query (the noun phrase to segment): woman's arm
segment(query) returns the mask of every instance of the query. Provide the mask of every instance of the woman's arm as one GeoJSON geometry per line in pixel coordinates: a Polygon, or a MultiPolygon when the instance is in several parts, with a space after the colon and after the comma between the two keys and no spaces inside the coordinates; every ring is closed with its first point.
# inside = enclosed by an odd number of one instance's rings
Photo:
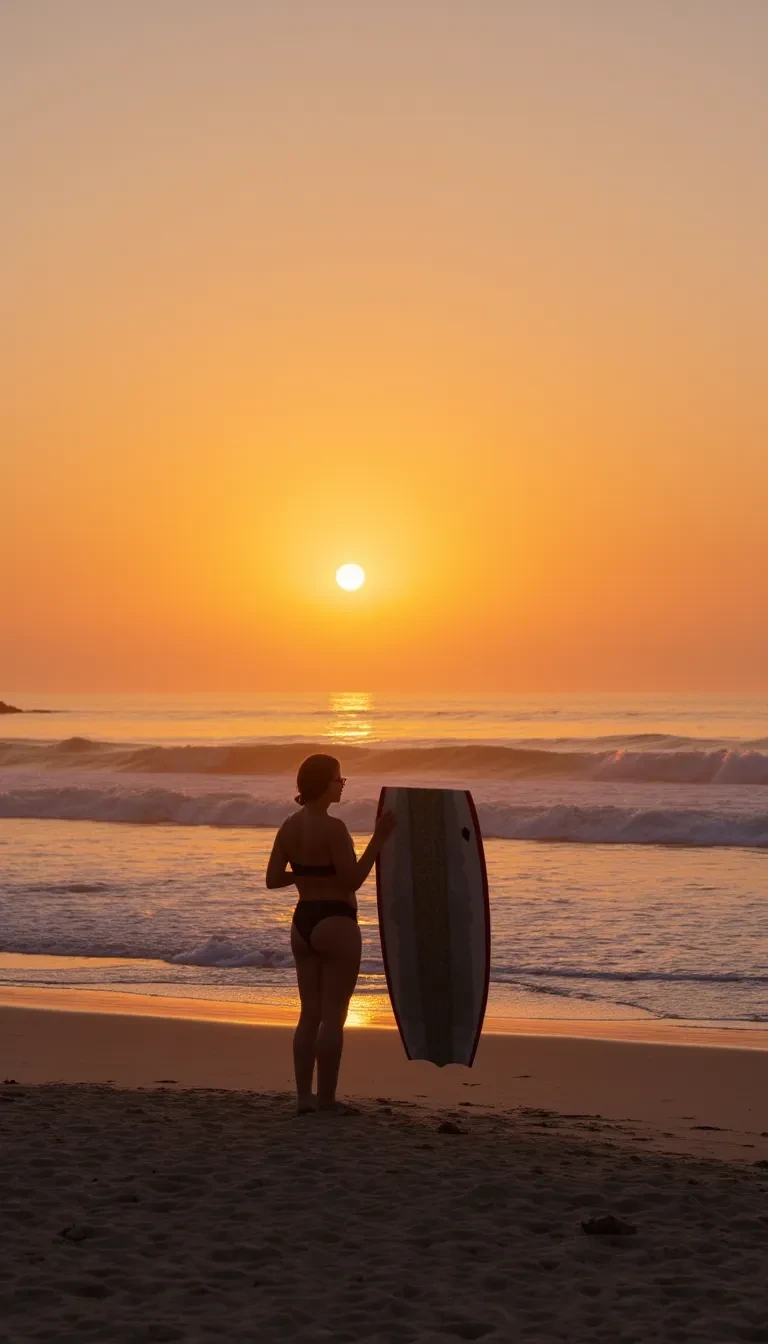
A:
{"type": "Polygon", "coordinates": [[[287,871],[288,859],[282,841],[282,829],[277,832],[268,863],[266,874],[266,887],[271,890],[295,885],[295,876],[287,871]]]}
{"type": "Polygon", "coordinates": [[[396,820],[393,813],[389,812],[384,814],[378,819],[372,837],[360,859],[356,858],[354,847],[350,834],[345,824],[338,819],[334,819],[329,845],[337,877],[344,885],[355,891],[361,887],[370,873],[383,844],[396,825],[396,820]]]}

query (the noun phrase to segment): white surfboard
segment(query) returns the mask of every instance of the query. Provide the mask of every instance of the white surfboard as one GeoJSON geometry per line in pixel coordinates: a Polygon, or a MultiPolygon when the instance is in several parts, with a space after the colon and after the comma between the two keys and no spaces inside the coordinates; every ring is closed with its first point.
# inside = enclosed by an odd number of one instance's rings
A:
{"type": "Polygon", "coordinates": [[[408,1059],[429,1060],[440,1066],[453,1062],[471,1066],[480,1037],[487,999],[490,969],[490,918],[487,873],[477,815],[470,791],[397,787],[384,787],[380,794],[379,812],[394,811],[398,825],[380,852],[376,867],[378,909],[383,958],[392,1007],[408,1059]]]}

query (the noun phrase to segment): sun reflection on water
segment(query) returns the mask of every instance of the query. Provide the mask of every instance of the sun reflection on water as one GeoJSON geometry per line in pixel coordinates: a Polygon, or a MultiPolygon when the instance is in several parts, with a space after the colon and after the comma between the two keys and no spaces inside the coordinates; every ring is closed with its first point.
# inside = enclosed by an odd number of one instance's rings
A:
{"type": "Polygon", "coordinates": [[[329,695],[330,722],[326,735],[337,741],[350,743],[364,741],[371,738],[373,731],[372,718],[372,695],[367,692],[342,692],[329,695]]]}
{"type": "Polygon", "coordinates": [[[384,994],[360,994],[354,995],[350,1003],[346,1023],[350,1027],[390,1027],[394,1026],[394,1019],[388,997],[384,994]]]}

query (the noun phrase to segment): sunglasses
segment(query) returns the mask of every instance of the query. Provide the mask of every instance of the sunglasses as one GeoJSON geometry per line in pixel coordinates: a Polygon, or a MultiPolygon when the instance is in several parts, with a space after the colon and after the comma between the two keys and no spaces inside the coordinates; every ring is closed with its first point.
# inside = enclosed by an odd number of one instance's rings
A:
{"type": "Polygon", "coordinates": [[[336,777],[332,782],[339,783],[343,788],[347,781],[347,777],[336,777]]]}

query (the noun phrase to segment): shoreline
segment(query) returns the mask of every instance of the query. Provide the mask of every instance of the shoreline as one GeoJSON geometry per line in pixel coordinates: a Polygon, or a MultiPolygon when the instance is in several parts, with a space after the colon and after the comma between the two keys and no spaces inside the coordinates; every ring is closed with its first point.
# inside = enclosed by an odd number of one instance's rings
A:
{"type": "MultiPolygon", "coordinates": [[[[218,1022],[269,1027],[295,1025],[299,1004],[287,1006],[269,1003],[145,993],[96,986],[92,988],[0,984],[0,1011],[4,1007],[24,1007],[32,1010],[218,1022]]],[[[718,1049],[768,1051],[768,1027],[762,1024],[725,1026],[698,1021],[643,1019],[509,1017],[486,1013],[482,1036],[520,1037],[525,1036],[696,1046],[718,1049]]],[[[369,1017],[348,1020],[347,1032],[366,1030],[398,1032],[393,1016],[389,1008],[369,1017]]]]}
{"type": "MultiPolygon", "coordinates": [[[[364,1025],[347,1030],[339,1096],[358,1101],[376,1100],[418,1108],[450,1107],[460,1114],[539,1116],[539,1123],[565,1126],[567,1133],[605,1133],[623,1144],[641,1143],[666,1152],[749,1162],[768,1161],[768,1050],[752,1041],[708,1039],[659,1024],[666,1033],[649,1042],[637,1036],[646,1024],[617,1023],[609,1034],[604,1024],[569,1024],[519,1022],[517,1032],[484,1031],[473,1069],[407,1060],[395,1029],[364,1025]]],[[[293,1088],[291,1056],[292,1019],[259,1020],[246,1014],[235,1020],[216,1011],[201,1018],[198,1002],[164,1001],[173,1011],[159,1014],[157,1002],[135,1004],[125,1012],[124,996],[62,990],[8,992],[0,992],[0,1076],[24,1084],[91,1084],[150,1089],[160,1086],[291,1095],[293,1088]]]]}

